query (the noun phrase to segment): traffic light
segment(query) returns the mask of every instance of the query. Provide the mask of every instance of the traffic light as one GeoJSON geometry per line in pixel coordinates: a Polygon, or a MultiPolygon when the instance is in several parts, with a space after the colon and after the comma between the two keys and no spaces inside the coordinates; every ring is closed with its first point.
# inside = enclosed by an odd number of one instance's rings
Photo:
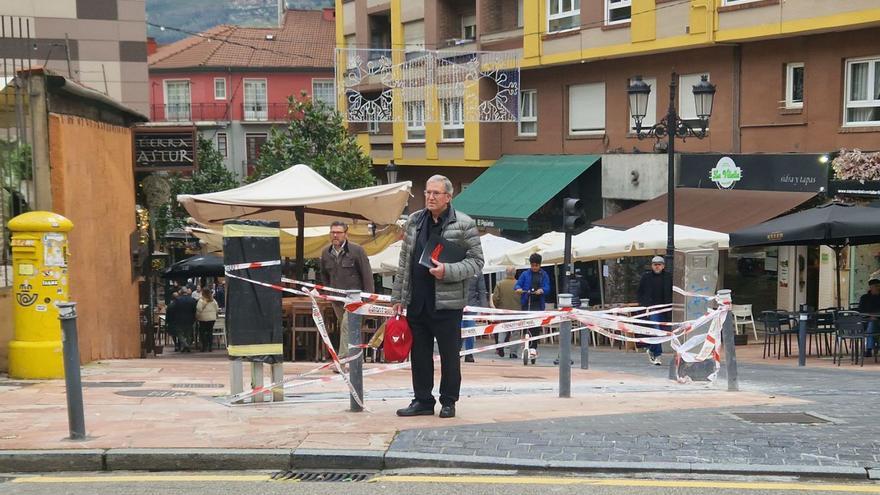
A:
{"type": "Polygon", "coordinates": [[[564,230],[568,232],[573,232],[582,228],[585,224],[583,213],[583,204],[581,200],[576,198],[563,198],[563,222],[564,230]]]}

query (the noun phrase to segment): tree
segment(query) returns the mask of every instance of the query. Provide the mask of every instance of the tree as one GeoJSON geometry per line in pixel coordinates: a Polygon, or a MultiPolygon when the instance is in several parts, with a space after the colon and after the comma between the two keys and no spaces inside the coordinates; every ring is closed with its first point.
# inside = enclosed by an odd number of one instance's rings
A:
{"type": "Polygon", "coordinates": [[[288,97],[289,119],[286,127],[273,129],[263,149],[253,174],[247,180],[253,182],[277,173],[297,164],[306,164],[329,181],[344,190],[370,186],[375,184],[370,157],[363,152],[353,136],[349,134],[343,124],[341,115],[321,102],[315,102],[304,93],[298,98],[288,97]]]}
{"type": "Polygon", "coordinates": [[[225,167],[222,156],[210,140],[205,139],[200,134],[198,135],[196,156],[198,161],[198,169],[189,176],[176,175],[171,178],[171,190],[172,198],[170,204],[162,207],[157,216],[156,223],[157,235],[161,238],[169,231],[185,225],[188,213],[176,200],[177,194],[200,194],[221,191],[238,187],[239,183],[234,174],[225,167]]]}

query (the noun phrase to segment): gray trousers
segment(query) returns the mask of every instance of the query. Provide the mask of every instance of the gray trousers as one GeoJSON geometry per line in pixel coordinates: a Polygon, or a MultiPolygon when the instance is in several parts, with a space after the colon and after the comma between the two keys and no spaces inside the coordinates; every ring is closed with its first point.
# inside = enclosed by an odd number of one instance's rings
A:
{"type": "Polygon", "coordinates": [[[347,312],[346,312],[342,303],[334,302],[333,305],[333,309],[336,316],[339,330],[340,338],[337,354],[340,358],[345,357],[349,352],[349,333],[347,312]]]}

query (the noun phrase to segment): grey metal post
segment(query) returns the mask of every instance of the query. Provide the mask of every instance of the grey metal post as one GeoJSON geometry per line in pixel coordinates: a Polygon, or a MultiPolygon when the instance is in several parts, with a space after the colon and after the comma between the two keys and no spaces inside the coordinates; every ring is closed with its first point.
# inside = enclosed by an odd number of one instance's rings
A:
{"type": "Polygon", "coordinates": [[[798,366],[802,367],[806,366],[806,353],[807,331],[808,321],[809,315],[802,310],[799,314],[798,343],[798,366]]]}
{"type": "Polygon", "coordinates": [[[283,385],[280,385],[283,380],[284,373],[283,372],[283,363],[278,362],[271,365],[271,377],[272,383],[277,385],[273,390],[273,402],[280,402],[284,400],[284,390],[283,385]]]}
{"type": "MultiPolygon", "coordinates": [[[[571,329],[572,325],[571,320],[566,318],[560,323],[559,346],[559,398],[565,398],[571,397],[571,329]]],[[[558,308],[570,308],[572,303],[572,298],[571,294],[558,294],[558,308]]]]}
{"type": "Polygon", "coordinates": [[[85,438],[86,432],[85,428],[78,342],[76,319],[76,303],[70,302],[58,302],[59,318],[61,320],[63,351],[63,362],[64,368],[70,439],[77,440],[85,438]]]}
{"type": "MultiPolygon", "coordinates": [[[[589,347],[592,335],[588,327],[584,327],[580,333],[580,368],[584,370],[589,369],[589,347]]],[[[582,299],[582,307],[589,306],[589,299],[582,299]]]]}
{"type": "Polygon", "coordinates": [[[230,394],[235,395],[243,392],[243,364],[241,359],[236,359],[230,362],[230,394]]]}
{"type": "MultiPolygon", "coordinates": [[[[724,344],[725,360],[727,371],[728,391],[738,391],[738,374],[736,356],[734,315],[729,310],[722,325],[722,339],[724,344]]],[[[722,289],[716,293],[723,303],[732,303],[731,291],[727,289],[722,289]]]]}
{"type": "MultiPolygon", "coordinates": [[[[346,311],[344,317],[348,319],[349,354],[357,351],[362,343],[361,326],[362,320],[362,316],[358,314],[346,311]]],[[[363,356],[359,359],[354,360],[349,363],[350,376],[349,377],[353,387],[359,396],[363,399],[364,395],[363,388],[363,356]]],[[[346,293],[347,302],[362,302],[361,290],[348,290],[346,293]]],[[[354,395],[350,395],[350,411],[355,412],[360,412],[364,409],[356,402],[354,395]]]]}
{"type": "MultiPolygon", "coordinates": [[[[264,378],[263,363],[259,362],[251,362],[251,389],[262,388],[264,385],[264,378]]],[[[262,391],[253,397],[253,402],[264,402],[264,394],[262,391]]]]}

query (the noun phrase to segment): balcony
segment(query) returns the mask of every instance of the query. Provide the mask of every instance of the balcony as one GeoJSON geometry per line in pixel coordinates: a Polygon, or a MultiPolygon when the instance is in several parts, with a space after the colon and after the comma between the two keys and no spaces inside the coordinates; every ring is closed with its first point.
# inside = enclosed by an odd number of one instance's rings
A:
{"type": "Polygon", "coordinates": [[[182,122],[205,121],[230,121],[229,108],[228,103],[198,103],[196,104],[167,104],[151,105],[151,113],[150,117],[153,122],[182,122]]]}
{"type": "Polygon", "coordinates": [[[288,103],[261,103],[245,102],[242,107],[243,121],[248,122],[257,122],[286,121],[288,118],[288,111],[289,107],[288,103]]]}

